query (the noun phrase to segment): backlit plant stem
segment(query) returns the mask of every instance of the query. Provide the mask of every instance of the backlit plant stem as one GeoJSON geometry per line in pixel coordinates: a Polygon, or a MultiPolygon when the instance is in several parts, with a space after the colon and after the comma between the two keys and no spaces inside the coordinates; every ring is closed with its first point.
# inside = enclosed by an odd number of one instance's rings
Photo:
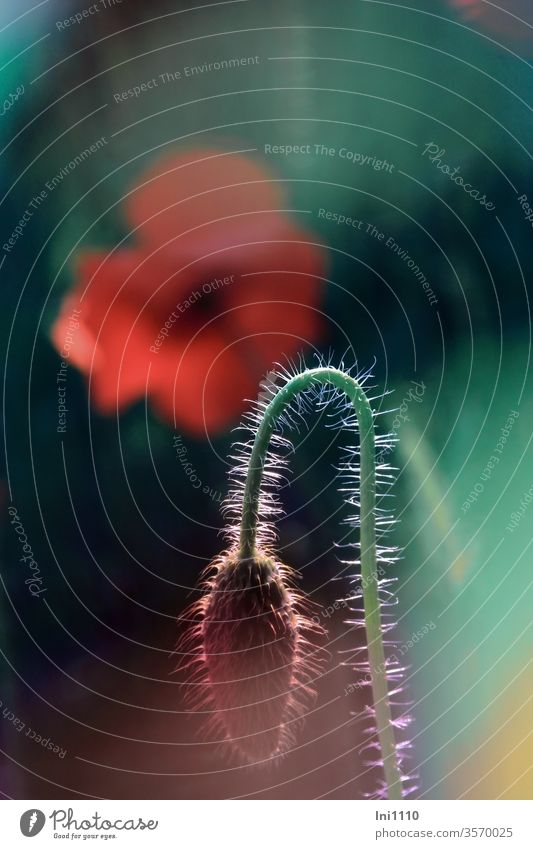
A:
{"type": "Polygon", "coordinates": [[[402,781],[397,756],[394,731],[389,700],[378,588],[375,511],[376,507],[376,469],[373,412],[364,391],[354,378],[335,368],[320,367],[303,371],[290,379],[275,395],[266,408],[256,433],[246,477],[240,533],[240,557],[249,558],[255,556],[259,513],[260,490],[269,443],[279,417],[298,394],[317,382],[332,385],[347,394],[356,412],[360,435],[360,470],[361,474],[360,521],[361,577],[364,608],[364,616],[377,731],[382,754],[388,799],[395,800],[402,799],[402,781]]]}

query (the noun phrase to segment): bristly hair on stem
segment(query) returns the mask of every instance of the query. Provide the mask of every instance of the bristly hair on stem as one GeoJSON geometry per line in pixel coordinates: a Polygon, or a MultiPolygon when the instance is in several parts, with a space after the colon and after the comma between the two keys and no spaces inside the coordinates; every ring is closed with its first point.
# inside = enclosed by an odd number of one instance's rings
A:
{"type": "MultiPolygon", "coordinates": [[[[310,643],[305,637],[298,647],[299,634],[311,621],[303,615],[298,622],[283,583],[282,565],[265,568],[266,559],[274,559],[276,536],[274,520],[282,513],[277,491],[292,445],[285,435],[311,408],[329,408],[331,426],[355,432],[354,445],[345,448],[346,455],[339,467],[344,500],[357,513],[347,519],[348,531],[359,529],[358,538],[342,543],[358,556],[342,563],[357,567],[357,572],[349,577],[354,590],[348,595],[351,602],[362,601],[362,610],[351,607],[359,616],[347,622],[365,628],[367,660],[348,664],[362,677],[355,686],[369,685],[372,697],[361,718],[371,723],[364,731],[369,736],[360,752],[376,749],[379,755],[366,765],[383,769],[383,779],[373,796],[397,801],[415,790],[412,777],[406,774],[404,763],[411,744],[395,739],[410,723],[403,703],[396,701],[404,671],[391,650],[394,645],[387,636],[394,626],[389,608],[395,601],[391,588],[393,580],[385,577],[386,567],[397,559],[397,549],[383,542],[394,520],[381,505],[390,488],[394,470],[386,463],[376,463],[376,453],[393,444],[390,436],[377,436],[374,429],[375,412],[367,395],[370,372],[353,374],[350,369],[322,362],[316,367],[279,367],[278,378],[267,383],[244,425],[251,438],[234,445],[231,489],[223,509],[228,522],[229,550],[219,562],[205,597],[199,603],[195,634],[199,641],[197,656],[204,669],[204,680],[217,713],[217,691],[224,694],[224,704],[218,711],[226,728],[235,720],[242,693],[229,692],[214,658],[231,658],[242,651],[235,639],[235,626],[225,632],[225,639],[210,645],[212,610],[224,609],[217,602],[223,585],[234,618],[237,609],[254,610],[253,622],[260,622],[276,632],[276,645],[286,649],[284,655],[276,658],[276,689],[273,696],[265,688],[254,691],[254,706],[271,703],[297,684],[306,694],[312,689],[309,669],[316,677],[318,666],[312,650],[310,663],[301,650],[310,643]],[[247,576],[253,572],[261,575],[262,588],[267,587],[270,609],[263,608],[264,590],[257,594],[257,583],[252,586],[247,576]],[[243,589],[254,602],[252,607],[241,602],[243,589]],[[279,669],[288,670],[286,678],[279,680],[279,669]],[[275,608],[271,606],[272,589],[277,600],[275,608]]],[[[263,635],[264,630],[253,635],[251,650],[269,659],[266,664],[255,657],[254,667],[273,677],[272,648],[263,635]]],[[[259,725],[257,710],[252,719],[246,714],[246,727],[254,730],[243,737],[256,739],[259,725]]],[[[289,739],[281,708],[280,738],[289,739]]],[[[235,668],[224,668],[224,675],[235,674],[235,668]]],[[[288,724],[299,714],[287,712],[288,724]]]]}

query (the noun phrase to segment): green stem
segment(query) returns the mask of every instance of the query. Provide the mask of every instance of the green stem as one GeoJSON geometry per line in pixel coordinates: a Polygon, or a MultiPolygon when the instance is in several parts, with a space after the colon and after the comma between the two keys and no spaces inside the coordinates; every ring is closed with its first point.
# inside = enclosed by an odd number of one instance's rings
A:
{"type": "Polygon", "coordinates": [[[360,464],[361,468],[360,525],[361,575],[365,624],[377,729],[383,760],[389,800],[402,799],[402,784],[396,749],[388,692],[378,589],[375,516],[376,488],[375,441],[373,414],[370,404],[360,384],[354,378],[339,370],[327,366],[307,370],[289,379],[268,404],[255,436],[245,484],[240,535],[240,557],[245,558],[253,557],[257,552],[256,547],[260,491],[267,452],[276,421],[297,394],[317,382],[328,383],[343,391],[351,401],[357,416],[360,434],[360,464]]]}

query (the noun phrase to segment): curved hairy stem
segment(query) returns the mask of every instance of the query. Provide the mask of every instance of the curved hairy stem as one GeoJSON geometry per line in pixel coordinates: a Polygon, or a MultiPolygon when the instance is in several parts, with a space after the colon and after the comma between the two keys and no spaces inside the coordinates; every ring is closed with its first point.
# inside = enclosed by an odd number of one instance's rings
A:
{"type": "Polygon", "coordinates": [[[290,379],[275,395],[266,408],[256,433],[246,477],[240,533],[240,557],[246,558],[255,556],[259,509],[260,492],[265,462],[270,441],[277,420],[295,397],[315,382],[330,384],[345,393],[353,404],[359,425],[361,478],[360,513],[361,578],[364,608],[364,616],[377,731],[381,748],[388,798],[392,800],[402,799],[402,781],[398,762],[394,731],[389,700],[378,588],[375,515],[376,487],[375,439],[372,408],[360,384],[350,375],[332,367],[320,367],[303,371],[290,379]]]}

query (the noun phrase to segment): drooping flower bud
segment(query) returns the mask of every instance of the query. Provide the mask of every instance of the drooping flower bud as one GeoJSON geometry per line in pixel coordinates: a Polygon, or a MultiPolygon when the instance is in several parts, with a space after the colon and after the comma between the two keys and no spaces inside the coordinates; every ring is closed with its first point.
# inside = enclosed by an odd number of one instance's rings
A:
{"type": "Polygon", "coordinates": [[[207,592],[196,606],[197,623],[191,634],[202,672],[204,687],[201,700],[214,710],[212,726],[221,728],[225,737],[242,758],[250,762],[260,761],[282,753],[291,745],[298,722],[315,693],[311,683],[319,671],[321,656],[306,635],[323,630],[306,615],[306,605],[292,583],[292,571],[264,553],[244,559],[231,552],[216,560],[215,571],[206,584],[207,592]]]}

